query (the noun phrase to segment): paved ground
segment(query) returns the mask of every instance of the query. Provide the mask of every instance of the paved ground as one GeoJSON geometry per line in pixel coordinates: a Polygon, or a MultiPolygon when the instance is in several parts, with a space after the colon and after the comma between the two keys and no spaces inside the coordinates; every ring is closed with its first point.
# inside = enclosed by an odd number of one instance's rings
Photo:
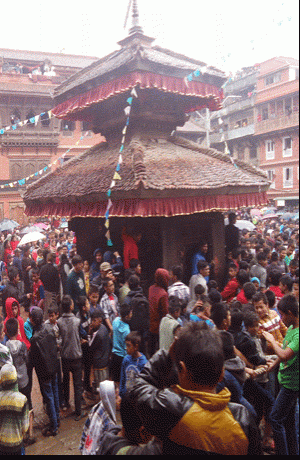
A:
{"type": "MultiPolygon", "coordinates": [[[[61,411],[61,424],[58,435],[55,437],[51,437],[45,438],[40,431],[50,422],[44,410],[43,406],[42,399],[36,374],[34,369],[33,374],[32,400],[34,415],[34,436],[37,440],[36,443],[26,447],[26,455],[76,455],[80,454],[78,447],[80,442],[82,432],[86,417],[77,422],[73,419],[75,407],[74,404],[74,397],[72,375],[70,377],[70,408],[67,412],[61,411]]],[[[88,413],[90,409],[96,402],[86,399],[86,405],[84,410],[88,413]]],[[[23,307],[21,307],[21,315],[25,322],[28,317],[28,313],[25,312],[23,307]]],[[[120,416],[118,411],[117,416],[118,423],[120,423],[120,416]]]]}

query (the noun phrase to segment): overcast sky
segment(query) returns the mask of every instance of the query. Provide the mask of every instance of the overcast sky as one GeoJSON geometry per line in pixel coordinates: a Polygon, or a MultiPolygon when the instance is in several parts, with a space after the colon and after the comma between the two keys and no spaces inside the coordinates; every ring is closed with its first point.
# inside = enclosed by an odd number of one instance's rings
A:
{"type": "MultiPolygon", "coordinates": [[[[276,56],[299,57],[299,0],[138,0],[140,13],[140,22],[146,35],[156,38],[155,44],[203,61],[210,65],[214,65],[228,73],[234,72],[244,66],[250,66],[276,56]]],[[[116,42],[126,36],[131,22],[131,16],[125,31],[124,22],[129,0],[33,0],[29,1],[15,0],[2,7],[2,18],[0,32],[0,47],[13,49],[58,52],[102,57],[119,48],[116,42]]]]}

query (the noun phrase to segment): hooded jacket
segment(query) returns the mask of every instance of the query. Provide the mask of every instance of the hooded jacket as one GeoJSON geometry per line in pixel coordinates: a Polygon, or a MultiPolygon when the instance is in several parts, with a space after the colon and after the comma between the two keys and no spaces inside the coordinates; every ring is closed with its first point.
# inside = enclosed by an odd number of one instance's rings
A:
{"type": "Polygon", "coordinates": [[[161,319],[168,313],[168,293],[169,273],[166,269],[158,268],[155,273],[155,284],[149,287],[149,304],[150,326],[150,332],[153,334],[159,334],[159,327],[161,319]]]}
{"type": "Polygon", "coordinates": [[[30,343],[27,338],[25,334],[24,327],[24,322],[20,315],[20,307],[19,302],[14,298],[10,297],[6,299],[6,315],[7,315],[4,322],[4,331],[6,334],[6,323],[9,318],[14,318],[14,316],[12,312],[12,306],[13,302],[17,302],[18,306],[18,313],[17,318],[16,318],[19,324],[19,330],[17,338],[17,340],[24,342],[28,350],[30,347],[30,343]]]}
{"type": "Polygon", "coordinates": [[[226,387],[219,394],[186,390],[177,385],[166,388],[162,381],[161,376],[166,374],[170,365],[170,357],[164,350],[160,350],[151,358],[137,377],[134,385],[129,394],[145,428],[153,435],[158,437],[163,443],[163,453],[170,454],[184,453],[185,450],[197,451],[201,453],[213,453],[233,455],[261,454],[259,432],[253,419],[245,407],[238,404],[230,403],[230,392],[226,387]]]}
{"type": "MultiPolygon", "coordinates": [[[[90,268],[90,282],[92,282],[96,276],[100,275],[100,266],[102,262],[102,259],[99,263],[95,260],[94,260],[91,265],[90,268]]],[[[99,248],[98,248],[94,251],[93,256],[95,258],[97,253],[101,253],[102,255],[102,250],[99,248]]]]}
{"type": "Polygon", "coordinates": [[[29,381],[27,370],[28,352],[25,343],[18,340],[9,340],[6,344],[7,347],[10,351],[12,357],[13,363],[17,371],[18,383],[19,389],[24,389],[28,385],[29,381]]]}

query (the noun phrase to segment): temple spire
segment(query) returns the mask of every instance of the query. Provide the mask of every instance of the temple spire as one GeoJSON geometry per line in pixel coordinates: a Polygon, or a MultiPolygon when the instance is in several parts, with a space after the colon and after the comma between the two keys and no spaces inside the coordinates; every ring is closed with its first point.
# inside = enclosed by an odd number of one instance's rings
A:
{"type": "Polygon", "coordinates": [[[137,32],[144,33],[142,28],[139,24],[139,20],[138,1],[136,0],[130,0],[129,7],[132,6],[132,25],[129,31],[130,36],[131,35],[137,32]]]}

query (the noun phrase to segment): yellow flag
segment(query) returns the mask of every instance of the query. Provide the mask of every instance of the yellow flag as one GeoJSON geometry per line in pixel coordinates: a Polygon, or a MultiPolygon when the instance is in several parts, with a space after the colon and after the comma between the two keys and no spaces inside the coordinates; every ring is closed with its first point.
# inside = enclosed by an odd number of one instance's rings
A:
{"type": "Polygon", "coordinates": [[[109,228],[109,219],[107,219],[105,223],[105,227],[108,228],[109,228]]]}
{"type": "Polygon", "coordinates": [[[121,179],[120,175],[116,172],[115,171],[113,178],[113,180],[121,180],[121,179]]]}

